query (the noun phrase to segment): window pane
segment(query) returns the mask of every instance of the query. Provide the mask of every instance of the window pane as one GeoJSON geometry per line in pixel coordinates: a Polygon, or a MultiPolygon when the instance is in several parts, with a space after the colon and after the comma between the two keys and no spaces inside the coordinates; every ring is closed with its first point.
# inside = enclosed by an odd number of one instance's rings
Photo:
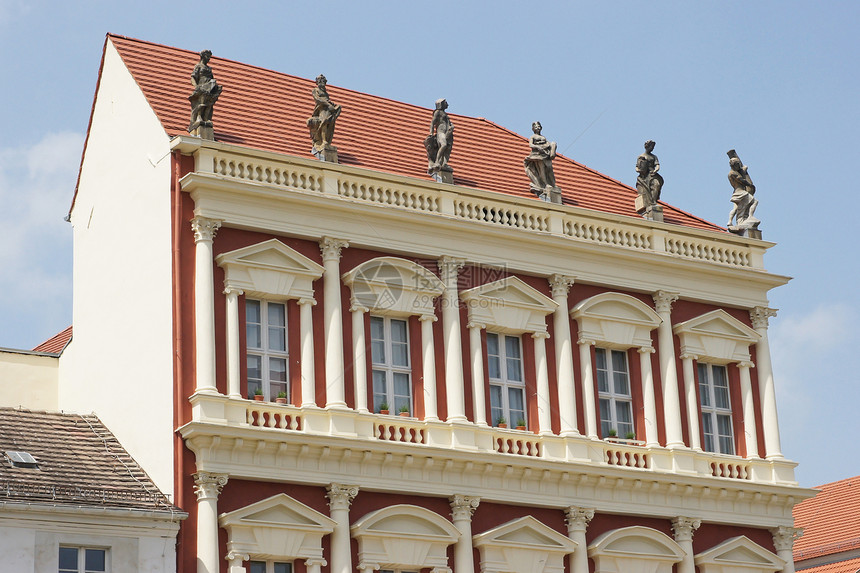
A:
{"type": "Polygon", "coordinates": [[[287,379],[287,364],[286,359],[280,358],[269,358],[269,380],[272,382],[285,382],[287,379]]]}
{"type": "Polygon", "coordinates": [[[622,351],[612,350],[612,367],[614,372],[619,373],[627,373],[627,368],[626,353],[622,351]]]}
{"type": "Polygon", "coordinates": [[[607,369],[606,356],[606,350],[602,348],[595,348],[596,365],[598,369],[605,370],[607,369]]]}
{"type": "Polygon", "coordinates": [[[731,416],[723,415],[718,415],[717,418],[718,427],[718,431],[721,436],[731,436],[732,434],[731,416]]]}
{"type": "Polygon", "coordinates": [[[507,380],[517,382],[521,382],[523,378],[522,373],[521,361],[518,359],[513,359],[509,357],[506,359],[507,369],[507,380]]]}
{"type": "Polygon", "coordinates": [[[411,391],[408,374],[395,372],[394,375],[394,391],[395,395],[408,397],[411,396],[411,391]]]}
{"type": "Polygon", "coordinates": [[[498,356],[488,355],[488,369],[489,377],[496,380],[501,379],[501,373],[500,360],[498,356]]]}
{"type": "Polygon", "coordinates": [[[630,392],[627,374],[626,372],[621,372],[615,371],[613,376],[614,380],[614,393],[623,396],[630,396],[630,392]]]}
{"type": "Polygon", "coordinates": [[[379,341],[373,340],[371,343],[371,353],[372,363],[377,364],[386,364],[385,351],[385,346],[384,341],[379,341]]]}
{"type": "Polygon", "coordinates": [[[505,336],[506,350],[506,356],[510,359],[512,358],[517,359],[521,359],[520,342],[519,337],[511,336],[505,336]]]}
{"type": "Polygon", "coordinates": [[[262,357],[248,354],[247,359],[247,377],[249,381],[258,381],[262,379],[262,357]]]}
{"type": "Polygon", "coordinates": [[[487,341],[488,354],[490,355],[499,356],[499,350],[498,335],[494,333],[489,333],[489,331],[486,335],[487,341]]]}
{"type": "Polygon", "coordinates": [[[406,407],[406,412],[410,412],[411,409],[410,400],[408,397],[398,396],[394,396],[394,412],[398,414],[402,412],[401,408],[406,407]]]}
{"type": "Polygon", "coordinates": [[[260,324],[261,320],[260,301],[254,300],[246,300],[246,322],[251,323],[260,324]]]}
{"type": "Polygon", "coordinates": [[[408,353],[408,346],[404,343],[392,343],[392,365],[396,366],[407,367],[409,366],[408,353]]]}
{"type": "Polygon", "coordinates": [[[276,303],[270,302],[267,304],[268,312],[268,325],[271,327],[277,326],[284,327],[286,323],[285,310],[285,305],[281,303],[276,303]]]}
{"type": "Polygon", "coordinates": [[[490,385],[491,420],[490,421],[491,425],[496,425],[499,418],[504,416],[503,412],[502,397],[502,387],[498,385],[490,385]]]}
{"type": "Polygon", "coordinates": [[[86,573],[96,573],[105,571],[105,551],[96,549],[85,549],[85,569],[86,573]]]}
{"type": "Polygon", "coordinates": [[[274,573],[292,573],[292,563],[279,563],[275,562],[274,565],[274,573]]]}
{"type": "Polygon", "coordinates": [[[250,561],[249,573],[266,573],[266,563],[259,561],[250,561]]]}
{"type": "Polygon", "coordinates": [[[630,402],[622,401],[616,401],[616,418],[619,423],[627,424],[631,424],[632,422],[631,406],[630,402]]]}
{"type": "Polygon", "coordinates": [[[253,399],[254,396],[257,389],[260,389],[262,392],[262,385],[260,381],[254,381],[248,380],[248,399],[253,399]]]}
{"type": "Polygon", "coordinates": [[[706,383],[699,383],[699,390],[701,406],[708,408],[712,406],[711,402],[710,391],[710,386],[706,383]]]}
{"type": "Polygon", "coordinates": [[[392,320],[390,321],[391,325],[391,337],[393,342],[407,343],[407,325],[406,321],[400,320],[392,320]]]}
{"type": "Polygon", "coordinates": [[[370,319],[370,324],[371,340],[384,340],[384,319],[381,317],[372,316],[370,319]]]}
{"type": "Polygon", "coordinates": [[[730,404],[728,388],[724,387],[715,386],[714,390],[715,406],[716,408],[725,409],[730,409],[730,404]]]}
{"type": "Polygon", "coordinates": [[[78,568],[78,549],[71,547],[59,547],[59,568],[61,572],[68,571],[77,572],[78,568]]]}
{"type": "Polygon", "coordinates": [[[713,415],[709,413],[705,413],[702,418],[703,430],[705,442],[703,448],[707,451],[712,452],[716,451],[714,441],[713,415]]]}
{"type": "Polygon", "coordinates": [[[373,382],[373,388],[374,394],[380,394],[384,397],[387,393],[386,375],[386,371],[373,370],[372,374],[373,382]]]}
{"type": "Polygon", "coordinates": [[[246,300],[246,343],[248,348],[262,348],[261,335],[262,337],[261,324],[260,301],[250,300],[246,300]]]}
{"type": "Polygon", "coordinates": [[[605,429],[604,436],[608,434],[608,430],[612,428],[611,409],[611,401],[608,399],[599,399],[600,414],[601,424],[605,425],[605,429]]]}
{"type": "Polygon", "coordinates": [[[524,407],[524,395],[523,389],[519,388],[508,388],[509,406],[509,410],[514,411],[523,412],[525,408],[524,407]]]}

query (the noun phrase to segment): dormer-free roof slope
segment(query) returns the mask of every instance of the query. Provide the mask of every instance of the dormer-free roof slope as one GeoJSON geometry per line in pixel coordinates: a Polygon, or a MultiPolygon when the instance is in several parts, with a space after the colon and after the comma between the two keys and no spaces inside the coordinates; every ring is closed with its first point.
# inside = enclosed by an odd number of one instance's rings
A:
{"type": "MultiPolygon", "coordinates": [[[[313,158],[306,120],[311,116],[314,105],[311,95],[315,82],[214,56],[210,63],[216,79],[223,89],[214,111],[215,139],[222,142],[307,158],[313,158]]],[[[433,110],[335,86],[329,83],[328,90],[333,102],[343,107],[334,136],[340,163],[390,173],[428,180],[427,160],[423,142],[429,130],[433,110]]],[[[527,139],[487,120],[451,113],[456,135],[450,160],[456,185],[532,198],[522,159],[530,153],[527,139]]],[[[190,116],[189,94],[192,90],[190,75],[200,56],[195,52],[108,34],[108,41],[112,42],[169,136],[185,135],[190,116]]],[[[636,190],[563,156],[558,156],[554,163],[556,178],[565,204],[638,218],[634,208],[636,190]]],[[[722,232],[720,227],[664,203],[664,222],[722,232]]],[[[440,94],[428,94],[428,100],[434,101],[440,94]]],[[[547,126],[551,132],[551,118],[546,118],[547,126]]]]}
{"type": "Polygon", "coordinates": [[[35,352],[42,352],[52,354],[61,354],[72,338],[73,331],[73,327],[69,326],[61,332],[55,335],[41,343],[32,350],[35,352]]]}
{"type": "Polygon", "coordinates": [[[794,507],[793,512],[796,527],[804,528],[803,535],[795,541],[793,549],[795,562],[822,556],[852,551],[860,550],[860,476],[815,487],[821,491],[813,498],[807,499],[794,507]]]}

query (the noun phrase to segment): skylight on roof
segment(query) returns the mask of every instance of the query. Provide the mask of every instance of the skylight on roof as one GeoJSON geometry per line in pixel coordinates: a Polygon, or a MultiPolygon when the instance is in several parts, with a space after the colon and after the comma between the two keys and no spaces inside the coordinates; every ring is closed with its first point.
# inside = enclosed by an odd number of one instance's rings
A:
{"type": "Polygon", "coordinates": [[[6,451],[5,454],[9,459],[13,467],[26,468],[37,468],[38,464],[34,457],[30,454],[26,452],[6,451]]]}

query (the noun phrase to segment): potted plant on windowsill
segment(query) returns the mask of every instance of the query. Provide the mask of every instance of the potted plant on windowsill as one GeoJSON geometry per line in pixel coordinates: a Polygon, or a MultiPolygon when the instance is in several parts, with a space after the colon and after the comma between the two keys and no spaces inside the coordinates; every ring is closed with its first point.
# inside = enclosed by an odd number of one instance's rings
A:
{"type": "Polygon", "coordinates": [[[497,427],[500,428],[506,429],[508,427],[506,418],[504,417],[499,417],[496,422],[497,427]]]}
{"type": "Polygon", "coordinates": [[[386,402],[382,402],[379,406],[379,414],[388,415],[389,413],[389,404],[386,402]]]}
{"type": "Polygon", "coordinates": [[[617,439],[617,431],[615,428],[611,428],[608,433],[608,434],[607,438],[613,440],[617,439]]]}
{"type": "Polygon", "coordinates": [[[280,391],[277,396],[275,400],[276,403],[283,404],[287,404],[287,400],[285,391],[280,391]]]}
{"type": "Polygon", "coordinates": [[[633,432],[627,432],[625,436],[626,441],[627,440],[634,441],[635,439],[635,433],[633,432]]]}
{"type": "Polygon", "coordinates": [[[406,405],[404,405],[400,407],[398,412],[400,417],[408,417],[410,416],[409,407],[406,405]]]}
{"type": "Polygon", "coordinates": [[[255,388],[253,397],[255,401],[263,401],[264,399],[263,393],[261,388],[255,388]]]}
{"type": "Polygon", "coordinates": [[[527,429],[526,426],[526,422],[524,419],[520,418],[519,420],[518,418],[516,425],[516,429],[519,430],[523,431],[527,429]]]}

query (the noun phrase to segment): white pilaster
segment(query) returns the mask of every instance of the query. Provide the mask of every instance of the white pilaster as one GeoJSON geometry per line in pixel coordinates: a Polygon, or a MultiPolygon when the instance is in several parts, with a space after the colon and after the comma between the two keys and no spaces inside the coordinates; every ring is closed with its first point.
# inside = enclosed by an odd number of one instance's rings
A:
{"type": "Polygon", "coordinates": [[[667,447],[684,447],[683,439],[674,342],[671,317],[671,304],[679,298],[677,294],[664,291],[657,291],[653,296],[656,311],[661,319],[661,323],[658,327],[658,334],[659,354],[663,392],[664,417],[666,433],[667,447]]]}
{"type": "Polygon", "coordinates": [[[195,276],[194,293],[196,368],[196,392],[217,394],[215,379],[215,336],[213,260],[213,241],[216,233],[221,225],[220,221],[196,216],[191,222],[195,244],[195,276]]]}
{"type": "Polygon", "coordinates": [[[481,337],[481,331],[486,325],[475,323],[469,323],[468,326],[470,334],[470,348],[472,372],[473,394],[474,422],[479,425],[486,426],[487,422],[486,417],[485,374],[483,366],[483,357],[484,355],[481,337]]]}
{"type": "Polygon", "coordinates": [[[331,573],[352,573],[351,552],[349,510],[352,501],[358,492],[358,486],[337,484],[332,483],[327,488],[331,518],[336,522],[331,537],[331,573]]]}
{"type": "Polygon", "coordinates": [[[303,298],[298,301],[300,312],[301,369],[302,407],[316,407],[315,384],[315,357],[313,343],[313,328],[312,309],[316,302],[314,298],[303,298]]]}
{"type": "Polygon", "coordinates": [[[355,407],[358,412],[368,412],[367,379],[367,363],[365,333],[365,313],[369,310],[353,298],[351,302],[353,349],[353,365],[355,400],[355,407]]]}
{"type": "Polygon", "coordinates": [[[193,474],[195,484],[194,489],[197,499],[197,573],[219,573],[220,567],[218,536],[218,521],[217,500],[221,491],[228,481],[228,475],[203,472],[193,474]]]}
{"type": "Polygon", "coordinates": [[[549,336],[547,332],[537,332],[532,335],[534,345],[535,367],[536,372],[537,394],[538,417],[539,433],[543,435],[552,434],[551,421],[550,393],[547,361],[546,354],[546,340],[549,336]]]}
{"type": "Polygon", "coordinates": [[[757,370],[761,403],[766,455],[766,459],[779,459],[784,458],[781,450],[774,382],[767,330],[769,317],[776,316],[777,310],[764,307],[756,307],[750,313],[753,326],[756,331],[761,337],[756,346],[757,370]]]}
{"type": "Polygon", "coordinates": [[[579,348],[583,393],[584,413],[586,434],[589,438],[598,439],[598,421],[595,404],[595,395],[593,371],[593,367],[591,355],[591,347],[595,342],[587,339],[580,339],[578,342],[579,348]]]}
{"type": "Polygon", "coordinates": [[[773,536],[774,545],[777,552],[777,556],[785,561],[785,565],[782,570],[782,573],[795,573],[793,557],[793,543],[802,535],[803,529],[783,526],[779,526],[770,530],[773,536]]]}
{"type": "Polygon", "coordinates": [[[228,395],[232,398],[241,398],[240,385],[241,374],[240,369],[240,335],[239,312],[238,296],[244,293],[238,289],[229,287],[224,290],[226,297],[226,321],[227,371],[227,385],[228,395]]]}
{"type": "Polygon", "coordinates": [[[342,320],[341,293],[341,284],[339,266],[342,249],[348,246],[348,241],[325,237],[320,241],[324,270],[325,360],[326,370],[325,374],[326,388],[326,407],[343,409],[347,407],[345,400],[342,320]]]}
{"type": "Polygon", "coordinates": [[[651,359],[651,354],[655,352],[654,348],[650,347],[640,347],[638,351],[640,358],[640,369],[642,381],[642,385],[644,408],[645,438],[647,446],[659,446],[658,434],[656,400],[651,359]]]}
{"type": "Polygon", "coordinates": [[[421,326],[423,369],[424,418],[427,421],[438,421],[438,411],[436,387],[436,365],[435,348],[433,334],[433,324],[437,319],[435,315],[431,314],[419,316],[421,326]]]}
{"type": "Polygon", "coordinates": [[[742,362],[738,364],[743,407],[744,419],[744,435],[747,458],[755,458],[759,457],[756,425],[755,420],[755,409],[754,405],[750,374],[750,368],[754,365],[750,362],[742,362]]]}
{"type": "Polygon", "coordinates": [[[565,509],[565,516],[568,529],[568,537],[577,544],[575,551],[571,559],[571,573],[588,573],[589,569],[588,560],[586,534],[588,524],[594,516],[596,510],[572,506],[565,509]]]}
{"type": "Polygon", "coordinates": [[[675,540],[684,551],[684,555],[681,561],[676,565],[677,573],[695,573],[694,551],[692,542],[693,538],[693,534],[700,526],[702,522],[698,519],[692,519],[685,517],[677,517],[672,520],[672,526],[675,540]]]}
{"type": "Polygon", "coordinates": [[[441,279],[445,286],[445,290],[442,296],[442,316],[444,339],[446,386],[448,405],[448,421],[466,421],[465,410],[464,385],[462,355],[462,345],[460,331],[460,316],[458,286],[458,273],[465,264],[464,260],[446,256],[441,258],[438,263],[441,274],[441,279]]]}
{"type": "Polygon", "coordinates": [[[579,435],[576,416],[576,390],[572,352],[572,343],[568,302],[568,292],[575,279],[559,275],[553,275],[550,279],[550,284],[552,288],[552,298],[558,305],[553,315],[554,340],[556,359],[556,372],[558,384],[560,425],[560,436],[579,435]]]}
{"type": "Polygon", "coordinates": [[[455,495],[449,499],[452,510],[452,522],[459,532],[460,536],[455,545],[454,552],[454,571],[472,573],[474,568],[471,519],[480,502],[480,498],[460,495],[455,495]]]}
{"type": "Polygon", "coordinates": [[[695,369],[693,363],[697,356],[686,354],[681,356],[684,381],[685,397],[687,409],[690,447],[695,450],[702,451],[701,441],[699,407],[696,391],[697,383],[695,369]]]}

